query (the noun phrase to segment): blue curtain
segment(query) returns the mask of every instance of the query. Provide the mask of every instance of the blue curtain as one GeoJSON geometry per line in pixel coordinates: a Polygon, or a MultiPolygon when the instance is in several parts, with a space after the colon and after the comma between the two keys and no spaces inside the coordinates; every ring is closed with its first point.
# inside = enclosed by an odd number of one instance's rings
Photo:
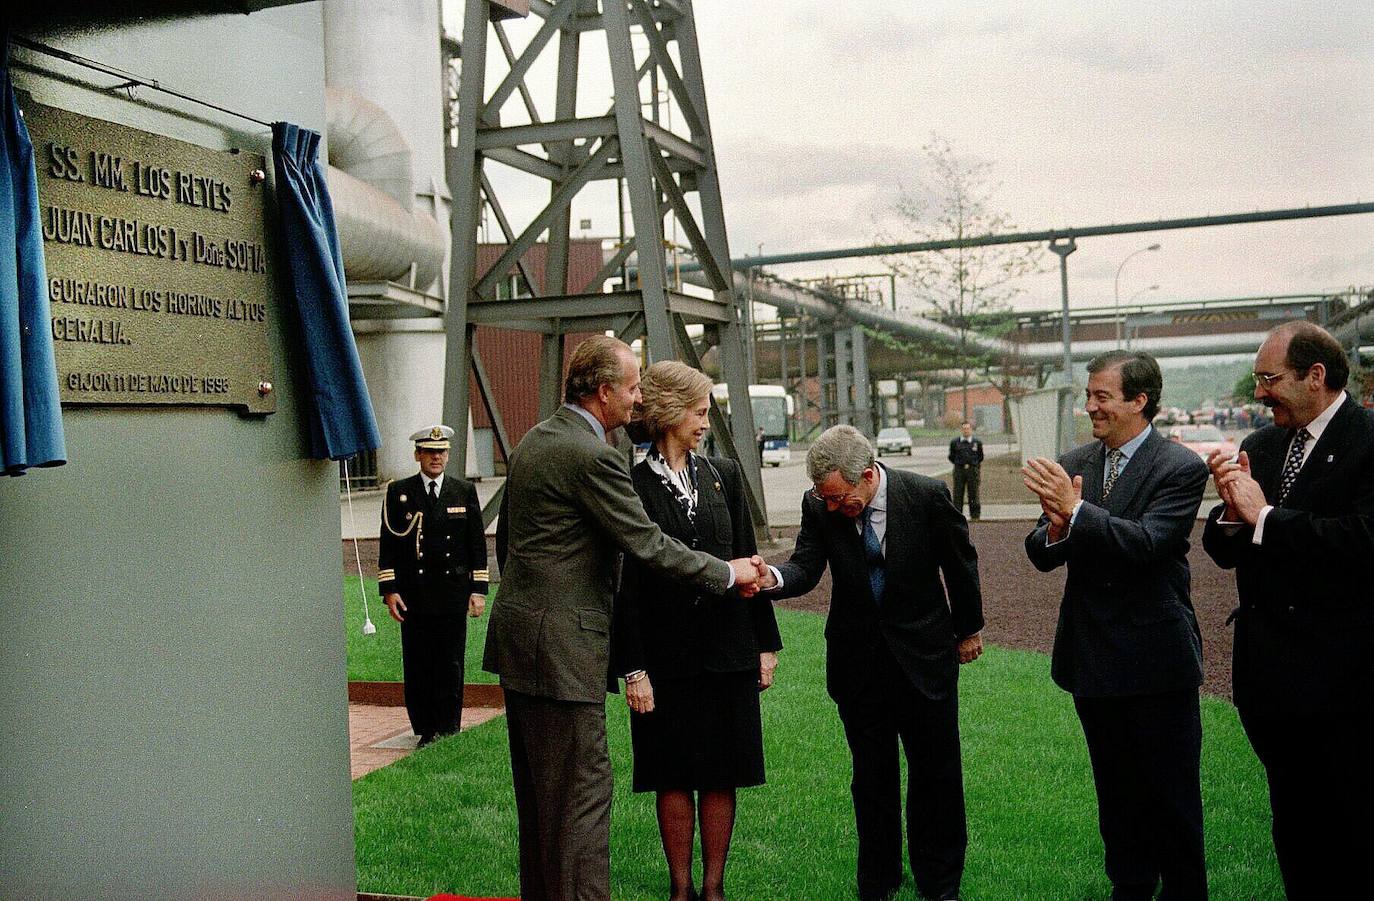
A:
{"type": "Polygon", "coordinates": [[[332,206],[323,169],[318,160],[319,134],[281,121],[272,125],[277,199],[290,278],[302,333],[307,373],[309,381],[311,452],[315,458],[341,460],[380,446],[380,438],[349,322],[344,271],[332,206]]]}
{"type": "Polygon", "coordinates": [[[0,51],[0,133],[0,473],[19,476],[28,467],[61,465],[66,459],[58,383],[52,341],[33,147],[13,92],[8,66],[9,32],[0,32],[4,47],[0,51]]]}

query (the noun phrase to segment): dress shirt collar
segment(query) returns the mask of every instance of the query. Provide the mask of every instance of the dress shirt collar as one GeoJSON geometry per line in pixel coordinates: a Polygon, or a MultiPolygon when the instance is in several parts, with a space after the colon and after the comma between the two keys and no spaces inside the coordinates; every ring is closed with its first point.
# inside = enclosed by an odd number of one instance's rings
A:
{"type": "Polygon", "coordinates": [[[1306,428],[1311,437],[1311,445],[1313,447],[1345,401],[1346,395],[1343,390],[1334,402],[1317,415],[1311,423],[1307,424],[1306,428]]]}
{"type": "Polygon", "coordinates": [[[885,469],[882,465],[874,463],[878,473],[878,485],[873,498],[870,502],[868,506],[872,507],[876,513],[880,512],[885,514],[887,507],[887,479],[885,469]]]}
{"type": "Polygon", "coordinates": [[[1122,452],[1123,458],[1121,466],[1124,467],[1148,438],[1153,430],[1151,425],[1147,424],[1137,435],[1122,445],[1119,449],[1122,452]]]}
{"type": "Polygon", "coordinates": [[[442,473],[437,477],[432,479],[428,476],[421,473],[424,491],[428,496],[429,486],[432,482],[435,486],[436,493],[441,493],[443,484],[444,474],[442,473]]]}
{"type": "Polygon", "coordinates": [[[600,421],[592,414],[581,405],[569,403],[563,403],[564,407],[576,413],[585,419],[592,427],[599,440],[604,442],[606,438],[606,430],[600,421]]]}
{"type": "MultiPolygon", "coordinates": [[[[866,506],[869,520],[881,542],[885,541],[886,517],[888,494],[887,488],[888,484],[885,469],[882,465],[875,463],[879,479],[874,496],[866,506]]],[[[864,525],[864,512],[854,519],[858,531],[862,536],[864,525]]]]}

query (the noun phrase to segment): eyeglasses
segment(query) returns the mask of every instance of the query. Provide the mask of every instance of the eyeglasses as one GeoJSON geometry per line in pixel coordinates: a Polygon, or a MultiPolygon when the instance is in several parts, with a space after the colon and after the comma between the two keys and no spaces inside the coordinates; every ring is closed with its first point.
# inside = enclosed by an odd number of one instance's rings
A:
{"type": "Polygon", "coordinates": [[[809,489],[807,493],[813,498],[826,504],[838,506],[853,497],[858,497],[855,493],[859,485],[855,485],[849,490],[837,495],[828,495],[820,493],[815,487],[809,489]]]}
{"type": "Polygon", "coordinates": [[[1283,370],[1277,373],[1269,374],[1251,372],[1256,385],[1262,385],[1266,390],[1271,388],[1280,381],[1289,370],[1283,370]]]}
{"type": "Polygon", "coordinates": [[[825,495],[812,488],[807,493],[813,498],[827,504],[840,505],[846,500],[852,496],[852,491],[847,491],[839,495],[825,495]]]}

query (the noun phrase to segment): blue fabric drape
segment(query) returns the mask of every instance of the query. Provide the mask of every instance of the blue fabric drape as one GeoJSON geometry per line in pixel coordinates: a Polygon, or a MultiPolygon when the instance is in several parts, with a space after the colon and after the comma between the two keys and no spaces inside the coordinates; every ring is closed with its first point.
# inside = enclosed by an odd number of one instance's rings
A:
{"type": "Polygon", "coordinates": [[[18,476],[28,467],[60,465],[66,461],[58,382],[53,350],[33,146],[12,90],[8,65],[8,32],[0,33],[0,120],[0,241],[0,473],[18,476]]]}
{"type": "Polygon", "coordinates": [[[332,205],[318,156],[320,134],[281,121],[272,125],[277,199],[288,266],[302,333],[310,388],[311,453],[315,458],[341,460],[380,446],[380,438],[348,318],[344,270],[332,205]]]}

